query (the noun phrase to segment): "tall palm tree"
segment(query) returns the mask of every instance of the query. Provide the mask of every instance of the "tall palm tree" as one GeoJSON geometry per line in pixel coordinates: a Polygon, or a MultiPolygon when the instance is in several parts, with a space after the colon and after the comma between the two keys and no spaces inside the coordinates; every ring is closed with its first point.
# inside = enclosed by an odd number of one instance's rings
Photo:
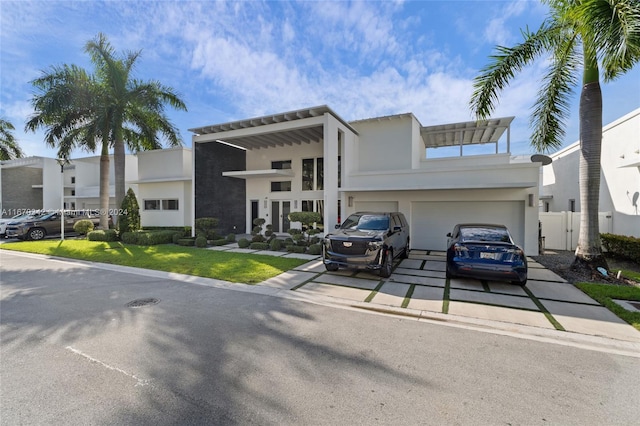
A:
{"type": "Polygon", "coordinates": [[[0,160],[9,160],[23,157],[24,155],[15,138],[12,132],[15,129],[12,123],[0,117],[0,160]]]}
{"type": "Polygon", "coordinates": [[[538,151],[545,152],[561,146],[565,131],[565,121],[569,113],[569,100],[582,72],[582,84],[579,109],[580,123],[580,156],[579,175],[581,214],[581,223],[574,267],[587,266],[593,268],[599,266],[608,267],[601,249],[598,222],[598,211],[601,168],[600,164],[602,133],[602,96],[600,84],[601,71],[606,83],[630,70],[640,59],[640,0],[542,0],[551,8],[546,19],[536,32],[523,31],[524,41],[512,47],[498,46],[488,65],[474,81],[474,90],[470,104],[478,119],[487,118],[495,107],[499,92],[506,87],[515,74],[538,58],[546,59],[550,57],[548,71],[543,79],[531,118],[533,133],[531,143],[538,151]]]}
{"type": "Polygon", "coordinates": [[[99,191],[100,203],[100,228],[108,229],[109,189],[109,116],[102,108],[104,94],[97,80],[83,69],[73,65],[53,66],[40,77],[31,82],[38,92],[31,98],[35,113],[27,122],[25,127],[27,131],[34,131],[41,127],[46,127],[44,143],[49,146],[58,148],[58,158],[66,160],[74,149],[78,148],[93,153],[100,144],[100,187],[99,191]]]}
{"type": "Polygon", "coordinates": [[[131,78],[131,72],[141,52],[129,52],[124,54],[122,58],[116,58],[114,49],[103,34],[99,33],[96,38],[86,44],[85,50],[90,56],[105,95],[103,107],[109,112],[110,119],[109,138],[114,150],[115,186],[115,196],[116,206],[120,206],[125,195],[125,144],[133,153],[140,150],[157,149],[162,147],[157,135],[161,133],[171,147],[181,145],[179,132],[166,115],[164,109],[166,103],[176,109],[186,111],[186,105],[173,90],[155,81],[144,82],[131,78]]]}

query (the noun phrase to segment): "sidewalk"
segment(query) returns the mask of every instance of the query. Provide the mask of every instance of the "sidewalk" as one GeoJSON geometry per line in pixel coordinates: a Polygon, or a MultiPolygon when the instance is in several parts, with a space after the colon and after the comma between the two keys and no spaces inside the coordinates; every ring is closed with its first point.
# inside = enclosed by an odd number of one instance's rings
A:
{"type": "MultiPolygon", "coordinates": [[[[397,263],[391,277],[385,279],[372,272],[341,269],[335,272],[327,272],[318,256],[300,255],[242,250],[248,252],[308,258],[309,262],[295,269],[263,282],[257,285],[291,291],[309,297],[329,298],[339,303],[383,312],[427,318],[476,319],[603,337],[630,342],[640,343],[640,332],[571,284],[533,260],[529,259],[529,278],[526,288],[507,283],[459,278],[445,280],[445,253],[413,250],[409,258],[397,263]]],[[[215,249],[226,250],[231,249],[226,246],[215,249]]]]}

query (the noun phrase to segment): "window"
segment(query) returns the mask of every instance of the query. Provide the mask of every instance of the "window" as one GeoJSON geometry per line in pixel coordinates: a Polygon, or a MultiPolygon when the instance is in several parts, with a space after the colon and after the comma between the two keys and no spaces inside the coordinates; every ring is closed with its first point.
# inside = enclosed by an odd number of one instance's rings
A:
{"type": "Polygon", "coordinates": [[[162,200],[162,210],[179,210],[178,205],[178,200],[176,199],[165,199],[167,200],[162,200]]]}
{"type": "Polygon", "coordinates": [[[271,182],[271,192],[287,192],[291,191],[291,181],[275,181],[271,182]]]}
{"type": "Polygon", "coordinates": [[[545,207],[545,212],[549,212],[550,210],[550,203],[548,202],[546,202],[544,203],[545,207]]]}
{"type": "Polygon", "coordinates": [[[74,184],[76,183],[75,178],[75,176],[71,176],[71,183],[74,184]]]}
{"type": "Polygon", "coordinates": [[[314,159],[302,159],[302,190],[313,190],[314,180],[314,159]]]}
{"type": "Polygon", "coordinates": [[[75,195],[75,190],[71,190],[71,196],[75,196],[76,194],[75,195]]]}
{"type": "Polygon", "coordinates": [[[323,158],[311,158],[302,160],[302,190],[324,190],[324,181],[323,158]]]}
{"type": "Polygon", "coordinates": [[[272,169],[291,169],[291,160],[287,160],[283,161],[272,161],[271,166],[272,169]]]}
{"type": "Polygon", "coordinates": [[[160,210],[160,204],[159,200],[144,200],[144,210],[160,210]]]}
{"type": "Polygon", "coordinates": [[[575,199],[569,199],[568,208],[570,212],[575,212],[575,199]]]}
{"type": "Polygon", "coordinates": [[[148,211],[154,210],[158,211],[163,210],[179,210],[179,199],[145,199],[143,202],[144,210],[150,210],[148,211]]]}

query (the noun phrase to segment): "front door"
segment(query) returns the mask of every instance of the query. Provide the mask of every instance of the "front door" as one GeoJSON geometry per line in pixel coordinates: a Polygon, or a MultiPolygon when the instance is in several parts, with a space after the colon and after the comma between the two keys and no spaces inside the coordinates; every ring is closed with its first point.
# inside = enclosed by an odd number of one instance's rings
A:
{"type": "Polygon", "coordinates": [[[290,228],[290,221],[288,217],[291,210],[290,206],[291,202],[290,201],[272,200],[271,205],[272,231],[275,232],[287,232],[290,228]]]}

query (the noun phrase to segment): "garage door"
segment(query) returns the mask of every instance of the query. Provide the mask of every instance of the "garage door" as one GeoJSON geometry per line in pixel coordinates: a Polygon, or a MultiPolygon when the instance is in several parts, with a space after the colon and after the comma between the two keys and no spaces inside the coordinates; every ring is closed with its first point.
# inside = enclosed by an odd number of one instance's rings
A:
{"type": "Polygon", "coordinates": [[[357,212],[358,211],[385,212],[393,212],[398,211],[398,202],[392,201],[355,201],[354,205],[357,212]]]}
{"type": "Polygon", "coordinates": [[[494,201],[480,202],[476,201],[470,202],[463,201],[459,202],[411,202],[411,245],[413,249],[446,250],[447,235],[457,223],[479,223],[502,224],[507,226],[516,244],[523,246],[524,240],[524,201],[494,201]]]}

